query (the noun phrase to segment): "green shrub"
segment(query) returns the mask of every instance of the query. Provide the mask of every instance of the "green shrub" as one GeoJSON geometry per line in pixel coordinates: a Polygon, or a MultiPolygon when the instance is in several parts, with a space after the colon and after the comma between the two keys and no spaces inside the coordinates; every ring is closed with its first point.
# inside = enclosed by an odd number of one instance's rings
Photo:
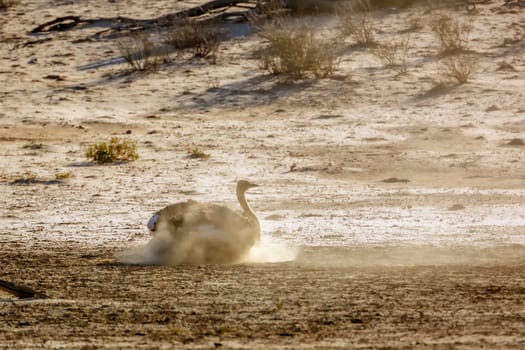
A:
{"type": "Polygon", "coordinates": [[[136,143],[132,141],[120,139],[117,137],[112,137],[108,143],[103,142],[89,146],[86,152],[86,157],[91,160],[99,164],[110,163],[117,161],[128,161],[135,160],[139,158],[136,148],[136,143]]]}

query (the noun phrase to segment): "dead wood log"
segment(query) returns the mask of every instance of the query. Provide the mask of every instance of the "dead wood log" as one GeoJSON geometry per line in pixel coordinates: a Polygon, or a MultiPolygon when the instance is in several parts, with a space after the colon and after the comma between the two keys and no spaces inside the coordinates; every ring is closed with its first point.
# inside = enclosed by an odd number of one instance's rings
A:
{"type": "Polygon", "coordinates": [[[189,23],[197,23],[201,25],[227,25],[232,22],[244,22],[250,20],[260,23],[269,17],[289,12],[310,13],[333,11],[335,4],[344,1],[355,1],[353,0],[211,0],[203,4],[176,12],[165,14],[155,18],[145,19],[138,19],[120,16],[114,17],[107,17],[85,18],[79,15],[71,15],[55,18],[33,28],[29,33],[33,35],[78,29],[99,27],[103,29],[83,40],[113,39],[117,37],[148,31],[156,31],[178,26],[183,26],[189,23]]]}
{"type": "Polygon", "coordinates": [[[9,282],[4,280],[0,280],[0,289],[17,297],[23,299],[27,298],[40,297],[44,297],[44,294],[38,292],[27,286],[20,284],[9,282]]]}
{"type": "Polygon", "coordinates": [[[140,20],[124,17],[112,17],[104,18],[106,17],[94,18],[83,18],[79,16],[73,16],[72,15],[68,16],[58,17],[50,21],[44,23],[32,29],[29,33],[34,34],[57,31],[64,31],[72,29],[82,24],[92,24],[96,25],[98,23],[100,24],[111,23],[111,25],[134,24],[139,25],[143,22],[146,23],[150,21],[146,20],[140,20]]]}
{"type": "Polygon", "coordinates": [[[525,7],[525,0],[505,0],[504,2],[504,6],[513,7],[525,7]]]}
{"type": "Polygon", "coordinates": [[[270,3],[275,4],[276,0],[265,1],[249,0],[213,0],[202,5],[183,10],[175,13],[170,13],[151,19],[137,19],[119,16],[113,17],[84,18],[80,16],[70,16],[58,17],[35,27],[28,33],[33,34],[60,31],[64,31],[87,26],[93,26],[108,27],[103,32],[135,31],[156,29],[181,24],[190,19],[197,20],[201,20],[205,19],[210,20],[214,19],[223,21],[233,17],[239,17],[244,14],[248,15],[261,9],[270,3]],[[236,7],[243,10],[227,13],[228,10],[236,7]]]}

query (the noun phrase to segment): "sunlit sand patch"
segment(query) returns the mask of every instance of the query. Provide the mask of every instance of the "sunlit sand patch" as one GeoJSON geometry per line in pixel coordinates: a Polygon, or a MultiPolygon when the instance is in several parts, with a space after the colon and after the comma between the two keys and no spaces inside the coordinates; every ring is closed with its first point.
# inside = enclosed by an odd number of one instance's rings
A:
{"type": "Polygon", "coordinates": [[[246,259],[246,262],[261,263],[271,263],[292,261],[295,260],[299,252],[299,248],[286,245],[282,243],[266,242],[258,242],[250,251],[249,255],[246,259]]]}

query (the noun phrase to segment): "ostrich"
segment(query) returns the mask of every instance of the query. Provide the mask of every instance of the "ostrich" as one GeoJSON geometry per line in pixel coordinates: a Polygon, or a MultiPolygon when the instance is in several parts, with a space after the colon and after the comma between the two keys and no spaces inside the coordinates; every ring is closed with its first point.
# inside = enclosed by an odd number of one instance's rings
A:
{"type": "Polygon", "coordinates": [[[260,239],[260,225],[257,217],[245,199],[245,193],[248,189],[259,186],[246,180],[237,181],[236,190],[237,198],[243,210],[237,211],[225,206],[209,203],[202,203],[190,200],[169,205],[159,211],[150,218],[147,225],[154,237],[148,245],[151,245],[164,263],[177,264],[191,263],[195,264],[206,263],[230,263],[237,262],[247,255],[252,247],[260,239]],[[159,240],[154,240],[159,236],[164,237],[159,240]]]}

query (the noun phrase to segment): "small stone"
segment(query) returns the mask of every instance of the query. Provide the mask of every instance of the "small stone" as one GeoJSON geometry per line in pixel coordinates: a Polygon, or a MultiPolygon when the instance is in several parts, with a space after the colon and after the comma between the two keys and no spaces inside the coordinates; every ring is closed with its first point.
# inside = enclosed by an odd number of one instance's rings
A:
{"type": "Polygon", "coordinates": [[[522,139],[516,138],[515,138],[511,140],[507,143],[507,145],[512,146],[521,146],[525,145],[525,144],[522,139]]]}
{"type": "Polygon", "coordinates": [[[451,211],[464,210],[465,208],[466,207],[460,204],[455,204],[448,208],[449,211],[451,211]]]}
{"type": "Polygon", "coordinates": [[[382,182],[387,183],[407,183],[411,181],[407,179],[401,179],[394,177],[393,177],[386,179],[382,180],[382,182]]]}

